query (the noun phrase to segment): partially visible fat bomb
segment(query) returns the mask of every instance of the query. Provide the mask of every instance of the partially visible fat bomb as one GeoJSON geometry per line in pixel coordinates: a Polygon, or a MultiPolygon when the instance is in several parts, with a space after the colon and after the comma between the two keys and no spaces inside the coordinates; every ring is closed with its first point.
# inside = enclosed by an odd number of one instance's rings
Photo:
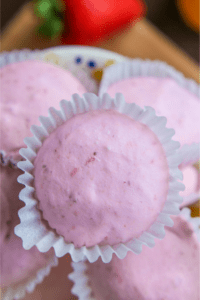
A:
{"type": "Polygon", "coordinates": [[[0,237],[0,264],[1,268],[0,277],[0,286],[3,294],[9,286],[13,287],[23,283],[26,284],[31,277],[35,277],[37,272],[41,269],[44,268],[54,259],[55,255],[53,249],[51,249],[46,253],[39,252],[36,246],[29,250],[25,250],[22,245],[22,240],[14,234],[14,228],[20,221],[18,215],[18,210],[25,205],[17,198],[23,186],[17,182],[17,177],[23,172],[19,170],[14,170],[8,167],[0,167],[0,192],[1,196],[0,205],[1,220],[0,237]]]}
{"type": "Polygon", "coordinates": [[[77,93],[82,94],[86,92],[85,87],[68,71],[49,63],[37,60],[27,60],[27,61],[10,64],[0,69],[0,109],[1,113],[0,126],[0,149],[5,151],[7,155],[17,160],[21,159],[18,153],[20,148],[25,147],[23,140],[25,137],[30,136],[30,128],[32,124],[40,125],[38,118],[41,115],[48,115],[48,108],[52,106],[59,109],[59,102],[63,99],[70,100],[72,94],[77,93]]]}
{"type": "Polygon", "coordinates": [[[196,200],[196,201],[200,199],[200,171],[196,166],[192,165],[188,165],[180,168],[183,173],[183,183],[185,186],[185,190],[180,192],[180,196],[183,197],[183,203],[181,203],[181,207],[183,207],[192,203],[196,200]]]}
{"type": "Polygon", "coordinates": [[[18,215],[18,210],[24,206],[24,202],[20,201],[18,197],[21,190],[22,190],[23,186],[17,182],[17,177],[23,173],[21,170],[17,169],[13,169],[9,167],[6,167],[0,166],[0,193],[1,197],[0,202],[0,207],[1,223],[0,234],[1,242],[2,242],[8,238],[9,239],[11,231],[13,231],[14,226],[20,221],[18,215]]]}
{"type": "Polygon", "coordinates": [[[133,102],[142,107],[146,106],[150,106],[154,108],[157,115],[167,117],[167,127],[175,130],[174,139],[180,142],[182,144],[190,144],[200,142],[200,120],[199,116],[200,108],[200,101],[198,97],[185,88],[180,86],[176,81],[170,78],[146,77],[132,77],[111,84],[105,92],[114,97],[116,93],[123,93],[127,103],[131,103],[133,102]]]}
{"type": "Polygon", "coordinates": [[[173,217],[174,225],[172,228],[166,227],[166,235],[164,240],[156,240],[156,246],[152,249],[144,246],[142,253],[138,256],[130,251],[125,258],[121,260],[114,255],[112,261],[107,264],[102,263],[101,259],[93,263],[85,262],[87,268],[85,272],[87,278],[86,285],[90,285],[92,299],[97,300],[109,300],[113,299],[118,300],[173,300],[177,299],[186,300],[200,300],[199,288],[200,272],[199,267],[200,259],[199,254],[200,246],[195,233],[191,224],[185,220],[181,215],[177,217],[173,217]]]}
{"type": "Polygon", "coordinates": [[[140,122],[114,110],[98,110],[75,115],[53,131],[43,143],[34,161],[34,184],[37,198],[44,218],[55,231],[64,237],[65,242],[74,244],[76,248],[84,246],[89,247],[96,245],[114,245],[120,242],[124,243],[138,237],[154,223],[166,202],[169,186],[169,169],[165,152],[158,138],[150,128],[140,122]]]}

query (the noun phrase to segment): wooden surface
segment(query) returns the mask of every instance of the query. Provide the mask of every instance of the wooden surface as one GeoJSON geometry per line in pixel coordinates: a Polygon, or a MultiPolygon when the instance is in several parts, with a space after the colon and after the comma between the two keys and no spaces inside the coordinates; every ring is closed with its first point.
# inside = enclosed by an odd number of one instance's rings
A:
{"type": "MultiPolygon", "coordinates": [[[[199,73],[198,65],[186,54],[145,19],[144,19],[135,25],[124,31],[109,37],[107,40],[97,45],[96,46],[122,54],[132,58],[139,57],[143,59],[149,58],[153,60],[158,59],[164,61],[173,66],[180,71],[183,72],[186,77],[194,78],[199,83],[199,78],[198,71],[199,73]]],[[[52,41],[40,38],[36,33],[36,29],[39,24],[39,19],[34,15],[32,3],[29,3],[24,6],[17,16],[9,24],[2,34],[1,39],[1,51],[10,51],[16,49],[30,48],[31,49],[42,49],[54,46],[60,45],[59,38],[52,41]]]]}
{"type": "Polygon", "coordinates": [[[70,293],[71,289],[73,285],[72,281],[68,279],[68,274],[72,272],[73,271],[71,267],[71,259],[69,254],[68,254],[63,257],[59,259],[59,263],[57,267],[53,267],[49,276],[46,277],[42,283],[37,285],[33,293],[27,293],[23,300],[77,300],[78,298],[70,293]]]}

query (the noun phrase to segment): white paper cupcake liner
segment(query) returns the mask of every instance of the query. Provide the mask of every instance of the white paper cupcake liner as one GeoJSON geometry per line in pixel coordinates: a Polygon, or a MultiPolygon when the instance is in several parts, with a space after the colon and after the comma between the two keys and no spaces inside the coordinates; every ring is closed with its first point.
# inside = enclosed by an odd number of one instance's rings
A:
{"type": "Polygon", "coordinates": [[[113,65],[107,68],[104,72],[102,80],[99,89],[99,96],[101,96],[107,92],[109,86],[116,82],[132,77],[145,77],[149,76],[156,77],[163,77],[161,78],[169,77],[175,80],[178,84],[197,96],[199,99],[200,93],[200,86],[192,79],[185,78],[183,74],[175,69],[175,68],[167,64],[167,63],[156,60],[154,61],[149,60],[133,59],[135,60],[126,61],[113,65]]]}
{"type": "Polygon", "coordinates": [[[24,49],[22,50],[17,50],[9,52],[2,52],[0,55],[0,68],[1,68],[9,64],[13,63],[37,58],[37,52],[39,51],[35,50],[24,49]]]}
{"type": "MultiPolygon", "coordinates": [[[[136,59],[133,60],[119,63],[111,66],[105,70],[101,83],[100,82],[99,95],[101,96],[106,93],[110,85],[122,80],[133,77],[143,77],[147,76],[160,77],[169,77],[175,80],[179,85],[195,95],[199,98],[200,94],[200,87],[194,80],[185,78],[184,75],[171,66],[163,62],[155,60],[156,61],[136,59]]],[[[185,166],[189,164],[193,164],[199,160],[200,156],[199,144],[195,144],[190,145],[186,145],[182,146],[179,153],[182,157],[182,166],[185,166]]],[[[198,193],[194,193],[184,198],[184,206],[191,204],[197,201],[200,196],[198,193]]]]}
{"type": "MultiPolygon", "coordinates": [[[[68,277],[74,284],[71,291],[74,295],[78,296],[78,300],[98,300],[97,298],[93,297],[90,296],[92,291],[92,289],[88,284],[89,279],[88,278],[87,274],[85,273],[87,269],[87,265],[84,259],[84,261],[76,263],[72,262],[71,264],[73,269],[73,272],[68,275],[68,277]]],[[[192,218],[191,215],[191,210],[188,208],[184,208],[183,210],[182,208],[180,215],[182,215],[186,221],[187,221],[192,224],[195,233],[200,244],[200,218],[198,217],[192,218]]]]}
{"type": "Polygon", "coordinates": [[[59,103],[61,108],[59,112],[53,108],[49,108],[49,117],[38,117],[42,125],[38,126],[32,125],[31,130],[34,136],[23,139],[27,147],[20,150],[20,154],[27,160],[18,163],[18,167],[26,173],[18,177],[18,181],[26,186],[20,193],[19,198],[27,204],[19,211],[19,216],[21,223],[15,227],[15,234],[22,238],[24,249],[30,249],[34,244],[42,252],[46,252],[53,246],[58,257],[64,256],[66,253],[70,253],[73,261],[77,262],[82,260],[85,255],[90,262],[95,262],[100,255],[104,262],[110,262],[113,252],[120,258],[124,258],[129,250],[139,254],[142,250],[142,244],[146,244],[150,247],[154,247],[154,237],[161,239],[165,236],[164,226],[174,226],[170,216],[179,214],[179,206],[183,199],[179,195],[179,191],[184,190],[184,185],[177,180],[182,178],[182,172],[177,168],[180,163],[180,158],[177,154],[177,150],[181,144],[170,139],[174,134],[174,130],[165,128],[166,122],[166,117],[156,117],[154,109],[146,106],[144,110],[134,104],[127,104],[124,99],[123,95],[119,94],[112,100],[107,93],[101,98],[93,94],[85,93],[82,98],[77,94],[73,94],[70,101],[63,100],[59,103]],[[63,237],[58,235],[54,230],[49,230],[41,218],[41,213],[36,207],[37,201],[34,197],[33,168],[34,170],[33,162],[42,143],[54,129],[76,114],[99,109],[114,109],[135,119],[146,125],[156,134],[162,145],[165,152],[169,168],[169,190],[165,205],[153,225],[138,238],[133,239],[126,243],[120,243],[113,246],[105,246],[83,247],[76,249],[72,243],[69,244],[65,242],[63,237]]]}
{"type": "Polygon", "coordinates": [[[54,256],[47,266],[39,270],[34,277],[29,278],[26,282],[26,280],[22,283],[16,284],[12,287],[13,286],[8,287],[5,293],[2,297],[1,300],[13,300],[22,299],[25,295],[28,291],[28,293],[32,293],[34,290],[37,284],[41,283],[44,279],[45,277],[49,275],[50,272],[52,267],[54,267],[58,265],[58,260],[56,256],[54,256]]]}

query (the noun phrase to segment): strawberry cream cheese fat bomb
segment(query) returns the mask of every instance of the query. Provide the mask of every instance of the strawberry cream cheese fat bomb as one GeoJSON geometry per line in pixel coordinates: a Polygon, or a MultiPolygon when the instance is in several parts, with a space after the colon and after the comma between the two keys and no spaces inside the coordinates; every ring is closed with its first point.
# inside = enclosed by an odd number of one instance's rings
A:
{"type": "Polygon", "coordinates": [[[77,249],[83,246],[90,247],[97,245],[114,245],[121,242],[126,242],[138,237],[153,224],[162,210],[166,200],[169,188],[169,169],[166,156],[161,143],[155,133],[146,125],[114,110],[106,110],[102,109],[79,114],[74,116],[55,129],[46,139],[39,150],[34,161],[34,179],[35,193],[44,218],[57,233],[64,237],[65,242],[74,244],[77,249]]]}
{"type": "Polygon", "coordinates": [[[200,102],[197,96],[196,96],[187,90],[177,84],[175,80],[168,78],[138,77],[140,78],[131,78],[115,83],[108,88],[107,92],[113,97],[117,92],[123,93],[127,100],[127,102],[132,102],[134,96],[134,103],[142,107],[147,106],[153,107],[158,115],[163,115],[167,117],[168,123],[167,122],[168,127],[176,129],[174,138],[181,143],[181,145],[186,143],[190,144],[194,142],[200,142],[200,136],[199,132],[200,124],[199,114],[200,108],[200,102]]]}
{"type": "Polygon", "coordinates": [[[157,61],[153,61],[131,60],[133,61],[124,62],[111,66],[105,70],[100,86],[99,93],[101,97],[103,93],[107,93],[112,97],[117,93],[123,93],[127,103],[132,103],[133,102],[141,107],[150,106],[154,108],[158,116],[165,116],[167,119],[167,127],[175,129],[174,139],[180,142],[181,146],[185,144],[200,143],[200,135],[199,131],[200,125],[199,113],[200,109],[200,100],[199,102],[200,87],[196,82],[186,78],[180,73],[170,66],[164,63],[157,61]]]}
{"type": "MultiPolygon", "coordinates": [[[[78,299],[85,299],[83,295],[88,295],[87,300],[108,300],[112,299],[119,300],[162,300],[160,299],[171,300],[177,299],[186,300],[199,300],[199,284],[200,274],[199,267],[200,259],[199,255],[200,245],[193,227],[183,216],[173,217],[174,225],[172,228],[166,228],[166,237],[163,241],[156,240],[156,244],[153,249],[147,248],[145,245],[143,251],[139,256],[133,253],[129,252],[125,258],[121,260],[115,256],[110,263],[104,264],[100,259],[94,263],[84,262],[85,268],[79,268],[86,271],[76,271],[69,275],[76,285],[73,288],[74,294],[80,296],[78,299]]],[[[74,267],[78,270],[78,264],[73,263],[74,267]]]]}
{"type": "Polygon", "coordinates": [[[17,62],[7,65],[0,69],[0,94],[1,98],[0,105],[1,116],[0,123],[0,149],[4,151],[7,156],[16,160],[20,159],[18,152],[20,148],[24,146],[23,139],[30,134],[30,126],[33,124],[39,124],[38,117],[46,114],[49,107],[52,106],[59,108],[59,102],[63,99],[69,98],[74,93],[84,94],[87,90],[82,85],[70,72],[63,69],[52,64],[37,60],[28,60],[21,62],[17,62]]]}
{"type": "Polygon", "coordinates": [[[32,287],[31,290],[33,290],[34,286],[42,281],[43,277],[48,274],[52,266],[54,266],[58,263],[53,249],[50,249],[47,253],[42,253],[35,247],[29,250],[24,249],[20,238],[14,234],[14,228],[19,221],[18,212],[19,208],[23,207],[23,203],[18,199],[18,195],[22,188],[22,186],[17,182],[17,178],[22,172],[21,170],[0,166],[0,191],[1,195],[0,208],[1,223],[0,234],[0,264],[1,268],[0,277],[0,287],[3,299],[19,299],[16,294],[20,293],[20,295],[25,294],[26,289],[31,283],[32,287]],[[42,269],[43,275],[40,273],[42,269]],[[39,278],[38,276],[38,272],[40,272],[39,278]]]}

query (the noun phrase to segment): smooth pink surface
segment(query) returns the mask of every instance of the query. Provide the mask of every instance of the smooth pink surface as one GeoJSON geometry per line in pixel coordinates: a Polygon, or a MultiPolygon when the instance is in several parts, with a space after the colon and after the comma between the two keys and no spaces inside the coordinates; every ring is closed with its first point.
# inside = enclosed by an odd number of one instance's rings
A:
{"type": "Polygon", "coordinates": [[[182,202],[180,207],[184,207],[193,203],[200,199],[200,173],[195,166],[191,165],[190,165],[180,168],[183,173],[183,183],[185,186],[185,190],[180,192],[180,196],[183,197],[183,202],[182,202]]]}
{"type": "Polygon", "coordinates": [[[183,173],[183,183],[185,186],[185,190],[180,192],[180,194],[182,197],[186,197],[190,195],[192,193],[196,193],[199,191],[200,185],[200,173],[194,166],[190,165],[185,167],[181,170],[183,173]]]}
{"type": "Polygon", "coordinates": [[[38,118],[41,115],[47,116],[49,107],[53,106],[59,110],[59,102],[63,99],[70,100],[72,93],[78,93],[81,95],[87,91],[78,80],[69,72],[49,63],[34,60],[14,63],[6,66],[0,69],[0,93],[1,97],[0,108],[1,113],[0,124],[0,149],[6,151],[8,155],[12,155],[16,159],[20,158],[18,152],[20,148],[25,147],[23,139],[28,136],[32,136],[30,129],[32,124],[40,125],[38,118]]]}
{"type": "Polygon", "coordinates": [[[149,77],[138,77],[136,78],[131,78],[117,82],[111,85],[106,92],[110,94],[110,96],[114,97],[116,93],[120,92],[124,95],[126,102],[131,103],[133,102],[142,107],[147,106],[152,106],[156,110],[156,114],[160,116],[165,116],[167,119],[167,127],[175,129],[175,134],[173,139],[180,142],[182,144],[190,144],[194,142],[200,142],[200,120],[199,116],[200,108],[200,102],[197,96],[196,96],[187,90],[181,87],[172,79],[149,77]]]}
{"type": "Polygon", "coordinates": [[[200,281],[199,266],[200,260],[199,253],[200,247],[193,229],[190,224],[181,217],[174,217],[174,227],[170,228],[166,228],[166,235],[164,240],[156,240],[156,246],[152,249],[144,246],[142,253],[138,256],[130,251],[122,261],[114,255],[111,262],[107,264],[102,263],[101,259],[93,263],[86,262],[88,268],[86,272],[88,275],[89,284],[92,290],[93,299],[98,300],[108,300],[112,299],[119,300],[131,300],[135,299],[140,300],[173,300],[177,299],[186,300],[199,300],[199,279],[200,281]]]}
{"type": "Polygon", "coordinates": [[[100,110],[78,115],[70,119],[54,131],[44,142],[38,153],[34,163],[34,170],[36,194],[44,217],[59,234],[64,236],[65,242],[73,242],[76,248],[85,245],[89,247],[98,244],[103,245],[108,244],[113,245],[120,242],[126,242],[140,235],[152,225],[163,207],[167,197],[169,182],[169,174],[167,162],[162,146],[156,136],[147,126],[135,121],[131,118],[117,112],[100,110]]]}
{"type": "Polygon", "coordinates": [[[50,261],[54,257],[54,253],[53,249],[46,253],[40,253],[35,246],[29,250],[25,250],[22,245],[22,241],[19,237],[14,234],[14,227],[21,222],[18,216],[18,210],[25,205],[18,198],[19,193],[23,186],[17,182],[17,178],[23,171],[12,169],[8,167],[0,167],[0,179],[1,211],[0,249],[0,264],[1,268],[0,277],[0,282],[1,288],[7,287],[11,284],[18,283],[22,280],[26,279],[30,279],[30,276],[36,275],[36,272],[45,267],[50,261]]]}

